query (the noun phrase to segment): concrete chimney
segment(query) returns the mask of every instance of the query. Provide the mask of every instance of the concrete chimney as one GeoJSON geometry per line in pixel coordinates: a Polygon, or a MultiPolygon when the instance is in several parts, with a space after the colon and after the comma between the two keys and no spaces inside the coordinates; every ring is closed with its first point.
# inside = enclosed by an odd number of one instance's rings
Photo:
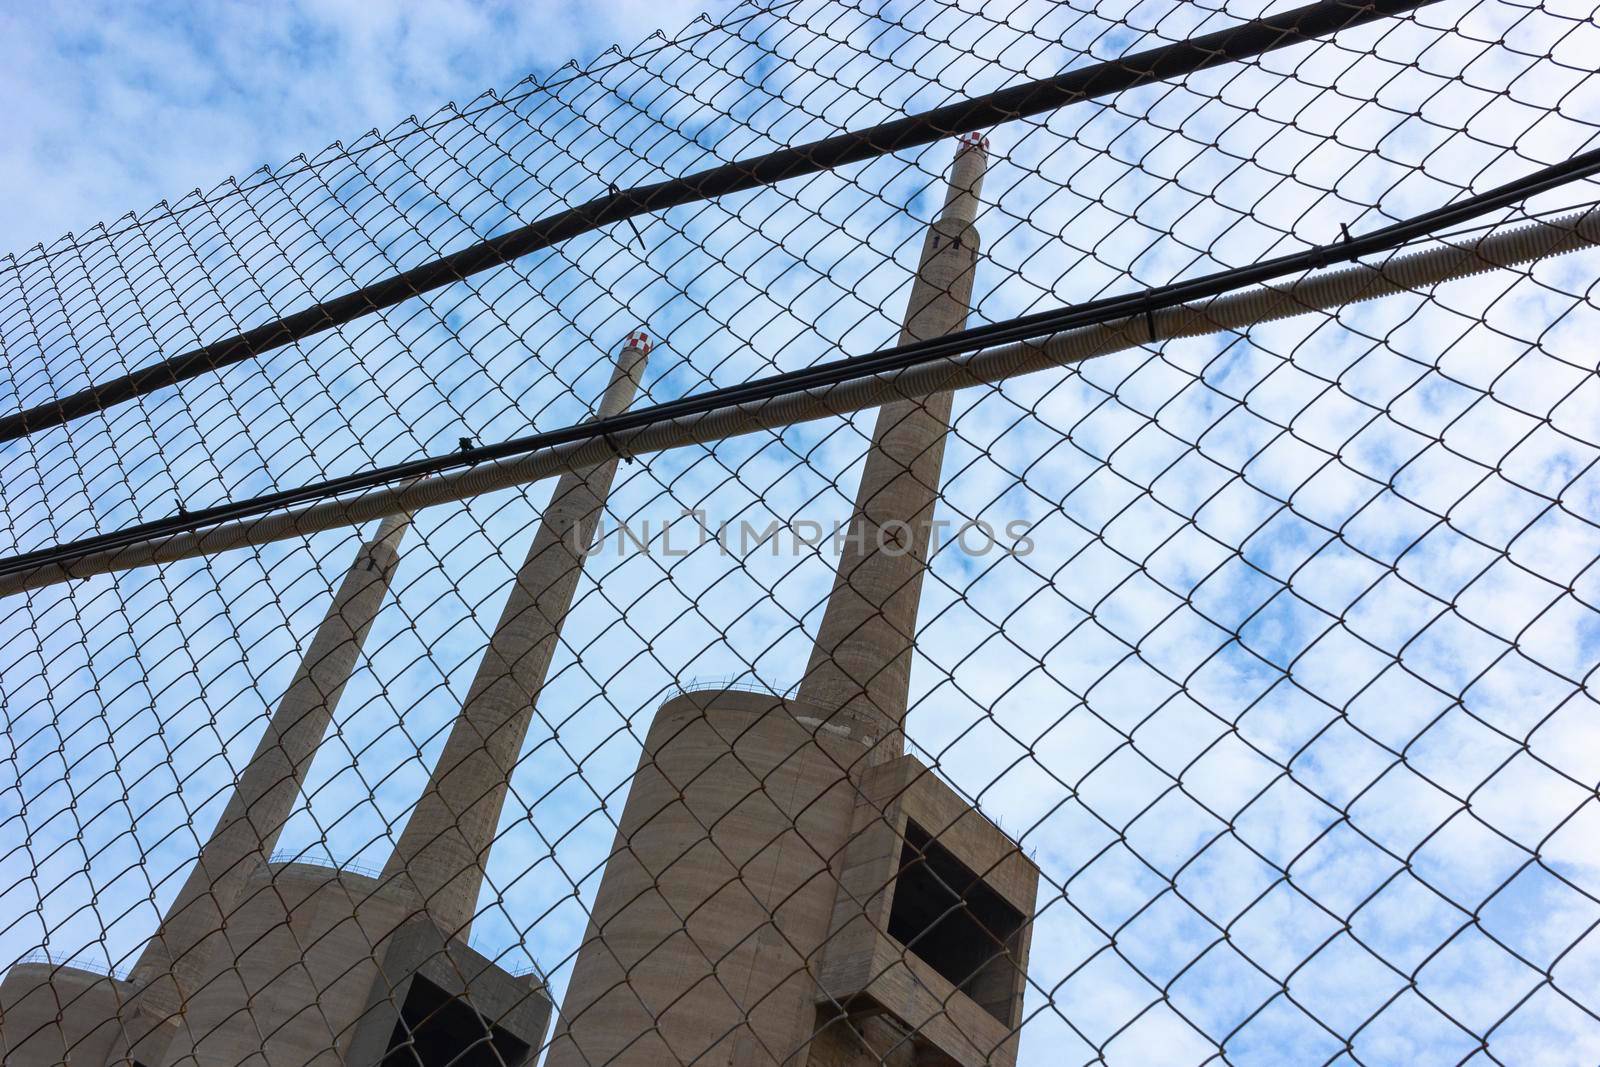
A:
{"type": "MultiPolygon", "coordinates": [[[[913,645],[953,394],[944,392],[888,404],[880,409],[859,487],[849,533],[814,647],[797,695],[800,702],[843,710],[842,720],[875,720],[878,740],[868,759],[873,765],[900,756],[904,748],[902,725],[907,709],[913,645]]],[[[960,137],[943,208],[927,234],[899,341],[900,345],[957,332],[966,325],[980,243],[974,223],[988,157],[988,141],[975,133],[960,137]]]]}
{"type": "Polygon", "coordinates": [[[387,594],[410,517],[399,515],[383,519],[372,539],[365,543],[334,597],[326,615],[192,871],[132,971],[131,982],[143,987],[139,999],[141,1010],[157,1024],[176,1016],[188,1001],[206,969],[207,957],[222,943],[225,920],[238,902],[241,888],[272,851],[289,816],[342,693],[356,665],[367,634],[387,594]]]}
{"type": "MultiPolygon", "coordinates": [[[[880,412],[857,499],[851,545],[844,551],[813,654],[796,698],[711,688],[686,693],[659,707],[646,737],[545,1062],[546,1067],[650,1067],[662,1063],[852,1067],[889,1063],[1014,1064],[1027,945],[1025,929],[1004,966],[977,973],[963,961],[945,976],[889,935],[927,894],[895,891],[906,843],[926,828],[965,870],[984,875],[1017,915],[1031,915],[1036,875],[1012,842],[901,749],[917,609],[953,397],[949,393],[886,405],[880,412]],[[883,527],[908,535],[904,547],[877,550],[883,527]]],[[[960,141],[944,209],[926,236],[901,342],[931,338],[959,329],[966,320],[978,247],[973,223],[988,153],[981,137],[960,141]]],[[[951,928],[936,933],[984,957],[993,948],[951,928]]]]}
{"type": "MultiPolygon", "coordinates": [[[[583,551],[589,549],[617,468],[614,459],[582,473],[569,473],[558,480],[526,559],[515,578],[507,603],[431,778],[383,871],[384,879],[413,887],[439,928],[464,940],[472,921],[507,790],[583,566],[583,551]]],[[[596,417],[609,417],[627,410],[635,395],[652,345],[644,333],[629,335],[596,417]]]]}

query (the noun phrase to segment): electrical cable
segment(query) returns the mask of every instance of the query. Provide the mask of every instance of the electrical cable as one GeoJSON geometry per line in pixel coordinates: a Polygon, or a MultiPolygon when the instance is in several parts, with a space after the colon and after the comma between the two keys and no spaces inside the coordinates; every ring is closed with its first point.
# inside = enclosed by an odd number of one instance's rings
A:
{"type": "Polygon", "coordinates": [[[1591,208],[1464,244],[1448,243],[1375,266],[1361,265],[1275,289],[1256,283],[1380,251],[1505,206],[1522,186],[1539,192],[1553,187],[1552,171],[1572,181],[1600,170],[1600,151],[1593,151],[1495,190],[1352,240],[1157,289],[1024,318],[759,380],[499,444],[392,466],[195,512],[0,560],[0,595],[148,562],[161,562],[368,521],[398,507],[410,510],[517,484],[635,452],[660,450],[880,405],[888,400],[955,385],[905,387],[914,375],[956,377],[959,385],[999,380],[1087,357],[1076,348],[1088,331],[1101,331],[1102,344],[1123,336],[1131,323],[1146,326],[1152,334],[1120,345],[1221,330],[1388,293],[1576,249],[1600,239],[1600,216],[1591,208]],[[334,499],[319,506],[319,518],[309,524],[290,514],[271,517],[282,529],[250,531],[287,506],[398,482],[409,483],[383,493],[393,499],[381,505],[334,499]],[[1224,295],[1249,313],[1224,320],[1213,306],[1224,295]],[[841,404],[835,390],[860,386],[863,394],[841,404]],[[979,352],[989,371],[973,372],[977,360],[952,358],[979,352]],[[182,534],[193,542],[177,555],[170,545],[182,534]],[[92,569],[73,565],[91,556],[98,562],[92,569]],[[454,477],[466,485],[435,488],[454,477]],[[199,530],[232,519],[233,527],[199,530]],[[425,477],[465,466],[446,477],[425,477]]]}
{"type": "Polygon", "coordinates": [[[1069,105],[1245,59],[1431,4],[1438,0],[1325,0],[1194,38],[1002,90],[868,128],[714,167],[688,176],[616,191],[311,307],[132,372],[0,418],[0,442],[12,441],[254,357],[337,327],[611,223],[818,173],[1069,105]]]}

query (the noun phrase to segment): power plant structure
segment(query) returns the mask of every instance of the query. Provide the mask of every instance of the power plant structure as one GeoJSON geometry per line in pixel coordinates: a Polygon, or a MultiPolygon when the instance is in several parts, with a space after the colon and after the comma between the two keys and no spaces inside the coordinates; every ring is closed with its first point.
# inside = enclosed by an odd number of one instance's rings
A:
{"type": "MultiPolygon", "coordinates": [[[[947,392],[887,404],[878,414],[845,544],[813,651],[793,700],[739,690],[702,690],[681,695],[658,709],[645,743],[552,1039],[547,1067],[689,1063],[839,1067],[872,1064],[1012,1064],[1016,1056],[1038,870],[1011,839],[904,750],[910,668],[953,395],[947,392]]],[[[904,344],[962,329],[968,314],[980,243],[975,223],[988,146],[976,135],[960,138],[942,211],[926,235],[900,339],[904,344]]]]}
{"type": "MultiPolygon", "coordinates": [[[[544,1062],[551,1067],[688,1063],[833,1067],[861,1064],[1012,1064],[1016,1058],[1038,871],[1015,842],[904,750],[911,664],[952,393],[891,402],[879,411],[846,541],[814,647],[793,698],[721,688],[687,692],[660,707],[650,727],[544,1062]]],[[[209,840],[126,981],[58,963],[19,963],[0,981],[0,1049],[7,1065],[420,1064],[530,1064],[545,1045],[552,1005],[538,974],[511,974],[467,943],[509,784],[618,465],[615,460],[560,477],[433,773],[380,875],[270,859],[397,567],[409,516],[385,518],[357,556],[209,840]]],[[[925,237],[900,342],[931,339],[965,326],[980,242],[975,226],[988,145],[974,134],[959,140],[944,206],[925,237]]],[[[627,338],[595,417],[626,411],[637,393],[651,346],[642,331],[627,338]]]]}
{"type": "MultiPolygon", "coordinates": [[[[721,3],[679,28],[567,59],[543,9],[386,24],[365,43],[436,58],[440,85],[474,81],[475,56],[526,76],[438,107],[0,257],[0,1067],[1011,1067],[1600,1062],[1600,703],[1600,92],[1600,4],[1315,0],[1266,5],[757,3],[721,3]]],[[[52,147],[18,202],[54,210],[83,162],[156,159],[135,108],[111,125],[66,108],[41,127],[52,147]]],[[[186,31],[186,74],[306,36],[304,21],[186,31]]],[[[299,92],[340,103],[319,52],[293,70],[299,92]]],[[[141,85],[140,101],[193,103],[192,78],[141,85]]],[[[39,18],[40,69],[81,58],[39,18]]],[[[248,129],[260,102],[234,92],[210,110],[248,129]]]]}

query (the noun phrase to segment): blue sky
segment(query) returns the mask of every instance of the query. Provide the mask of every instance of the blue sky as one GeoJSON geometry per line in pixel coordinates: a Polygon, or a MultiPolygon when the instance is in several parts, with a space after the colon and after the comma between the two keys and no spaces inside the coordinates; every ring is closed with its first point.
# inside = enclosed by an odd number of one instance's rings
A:
{"type": "Polygon", "coordinates": [[[496,3],[443,2],[414,4],[352,0],[295,0],[271,4],[88,3],[60,5],[8,5],[0,14],[0,29],[14,54],[0,74],[0,94],[7,102],[7,134],[0,151],[0,250],[16,252],[218,182],[357,135],[452,101],[464,104],[489,88],[505,89],[531,74],[546,74],[571,61],[585,62],[619,41],[634,44],[656,30],[674,33],[709,6],[696,0],[496,3]]]}
{"type": "MultiPolygon", "coordinates": [[[[1154,345],[958,397],[943,504],[953,514],[1036,522],[1037,554],[982,567],[946,548],[925,590],[911,735],[939,770],[1035,852],[1043,871],[1024,1052],[1034,1062],[1202,1063],[1225,1041],[1232,1062],[1337,1061],[1347,1038],[1361,1063],[1459,1062],[1486,1033],[1501,1062],[1588,1062],[1600,1046],[1600,868],[1592,848],[1600,751],[1591,681],[1600,650],[1593,281],[1600,258],[1589,253],[1231,335],[1154,345]]],[[[1063,3],[988,4],[978,16],[925,0],[842,14],[813,0],[735,40],[731,34],[381,144],[361,133],[645,36],[661,4],[555,14],[430,6],[422,23],[355,6],[309,5],[290,17],[234,7],[177,27],[149,8],[74,9],[45,24],[10,15],[25,136],[7,142],[5,246],[50,245],[0,297],[29,286],[39,324],[5,323],[13,401],[42,396],[351,287],[589,194],[885,117],[1192,30],[1200,9],[1160,3],[1093,16],[1063,3]],[[176,209],[76,250],[52,243],[60,232],[168,199],[176,209]],[[180,201],[266,160],[278,177],[180,201]],[[69,297],[89,289],[109,314],[69,297]]],[[[949,144],[778,187],[613,228],[152,401],[2,450],[8,546],[24,548],[388,460],[570,423],[594,401],[619,337],[642,321],[660,341],[645,386],[655,400],[884,345],[895,329],[949,144]]],[[[994,130],[975,323],[1239,264],[1414,213],[1591,146],[1600,116],[1592,12],[1451,0],[1410,21],[994,130]]],[[[27,842],[0,860],[0,905],[24,917],[0,933],[5,958],[42,945],[126,964],[184,869],[356,546],[354,531],[46,591],[0,621],[10,755],[0,814],[27,842]]],[[[514,785],[477,933],[487,947],[563,975],[649,715],[681,683],[740,674],[783,688],[798,676],[832,557],[601,556],[591,561],[514,785]]],[[[380,865],[439,748],[550,488],[539,486],[425,512],[283,848],[337,861],[380,865]]],[[[622,470],[611,518],[661,522],[694,505],[726,518],[835,520],[849,504],[870,419],[861,417],[658,456],[622,470]]]]}

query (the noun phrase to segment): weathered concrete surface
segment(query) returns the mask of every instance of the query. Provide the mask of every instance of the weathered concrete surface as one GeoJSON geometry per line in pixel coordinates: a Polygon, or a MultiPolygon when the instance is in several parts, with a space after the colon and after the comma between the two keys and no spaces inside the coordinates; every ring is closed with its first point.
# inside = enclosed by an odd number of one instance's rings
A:
{"type": "MultiPolygon", "coordinates": [[[[525,562],[521,566],[462,708],[430,779],[383,872],[386,878],[410,886],[440,926],[465,938],[470,927],[507,791],[567,613],[618,465],[615,460],[584,472],[565,475],[557,483],[525,562]]],[[[619,414],[632,402],[648,356],[649,343],[642,333],[629,338],[598,411],[598,418],[619,414]]]]}
{"type": "Polygon", "coordinates": [[[827,710],[750,692],[714,690],[683,695],[660,708],[647,737],[552,1041],[547,1067],[705,1062],[743,1066],[894,1064],[1014,1064],[1031,926],[1024,926],[985,981],[962,991],[886,933],[908,819],[922,827],[1023,916],[1032,918],[1038,873],[1012,840],[964,802],[914,757],[903,757],[851,777],[868,745],[827,710]]]}
{"type": "Polygon", "coordinates": [[[932,1056],[904,1026],[879,1014],[852,1016],[840,1014],[831,1018],[819,1016],[818,1027],[810,1047],[807,1067],[926,1067],[953,1062],[932,1056]]]}
{"type": "Polygon", "coordinates": [[[499,1020],[535,1049],[542,1040],[551,1008],[537,976],[512,976],[419,913],[409,891],[362,874],[308,864],[292,863],[262,865],[244,887],[228,928],[234,943],[243,946],[232,959],[215,952],[193,995],[164,1061],[166,1067],[212,1067],[223,1064],[256,1067],[330,1067],[349,1063],[352,1043],[364,1036],[363,1055],[387,1046],[396,1011],[413,976],[425,973],[449,995],[464,997],[483,1016],[499,1020]]]}
{"type": "Polygon", "coordinates": [[[844,846],[856,798],[847,770],[860,762],[866,746],[844,725],[826,723],[830,711],[751,692],[713,690],[682,695],[659,709],[648,734],[560,1015],[546,1067],[657,1065],[665,1063],[802,1064],[815,1017],[813,958],[826,933],[837,887],[830,867],[844,846]]]}
{"type": "MultiPolygon", "coordinates": [[[[433,993],[470,1009],[424,1014],[417,1029],[409,1032],[414,1050],[418,1040],[437,1053],[440,1038],[423,1036],[430,1027],[440,1027],[454,1040],[454,1051],[445,1050],[446,1059],[459,1054],[466,1063],[497,1062],[497,1067],[523,1067],[539,1054],[552,1008],[541,979],[535,974],[512,975],[457,938],[449,938],[426,917],[406,921],[389,939],[382,954],[380,971],[369,993],[366,1010],[356,1024],[344,1057],[347,1067],[366,1067],[383,1063],[398,1026],[405,1031],[418,1020],[404,1018],[407,1001],[420,981],[429,983],[433,993]],[[493,1043],[493,1054],[481,1046],[493,1043]]],[[[395,1060],[410,1063],[403,1052],[395,1060]]]]}
{"type": "MultiPolygon", "coordinates": [[[[119,1018],[125,1013],[132,1014],[128,1005],[137,988],[130,983],[78,967],[48,963],[23,963],[13,966],[0,984],[0,1062],[10,1067],[54,1067],[62,1063],[99,1065],[130,1062],[129,1037],[119,1018]]],[[[143,1058],[147,1054],[142,1046],[134,1052],[143,1058]]]]}
{"type": "Polygon", "coordinates": [[[290,814],[345,687],[356,666],[368,633],[387,595],[410,518],[395,515],[382,521],[372,539],[363,546],[338,590],[295,675],[238,781],[227,805],[186,880],[129,976],[140,989],[136,1002],[144,1023],[129,1019],[128,1026],[150,1028],[156,1035],[182,1014],[214,952],[230,956],[242,946],[224,928],[243,886],[271,853],[290,814]]]}
{"type": "MultiPolygon", "coordinates": [[[[883,720],[883,741],[869,756],[871,763],[892,759],[904,751],[902,725],[907,709],[912,650],[954,394],[947,392],[892,403],[880,408],[833,587],[798,695],[803,702],[873,714],[883,720]]],[[[962,329],[967,322],[980,238],[973,224],[988,154],[982,140],[963,140],[958,147],[944,209],[927,234],[899,343],[930,339],[962,329]]]]}
{"type": "Polygon", "coordinates": [[[230,956],[214,953],[189,1001],[165,1061],[168,1067],[210,1067],[221,1064],[284,1067],[304,1065],[332,1066],[343,1063],[342,1050],[366,1005],[384,942],[411,914],[415,906],[406,894],[385,890],[377,880],[360,874],[307,864],[262,864],[246,882],[229,922],[229,941],[237,950],[230,956]]]}
{"type": "Polygon", "coordinates": [[[1039,873],[1015,841],[958,796],[926,766],[910,755],[874,767],[861,777],[848,845],[838,866],[839,888],[829,932],[818,963],[819,1009],[874,1004],[917,1035],[917,1040],[964,1067],[1007,1067],[1015,1062],[1039,873]],[[888,933],[908,820],[914,822],[1026,920],[1004,948],[1005,957],[962,991],[888,933]]]}

